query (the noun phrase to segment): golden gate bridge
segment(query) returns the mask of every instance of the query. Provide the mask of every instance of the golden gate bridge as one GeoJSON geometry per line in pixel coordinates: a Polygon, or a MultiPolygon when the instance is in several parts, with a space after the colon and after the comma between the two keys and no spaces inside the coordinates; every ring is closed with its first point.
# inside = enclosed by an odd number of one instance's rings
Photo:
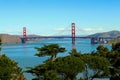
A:
{"type": "Polygon", "coordinates": [[[72,23],[71,26],[71,35],[63,36],[58,35],[60,36],[27,36],[26,27],[23,27],[23,37],[21,37],[22,43],[25,43],[29,40],[33,40],[47,38],[71,38],[72,40],[72,44],[74,49],[75,47],[76,43],[75,45],[76,39],[77,38],[86,39],[90,39],[91,40],[91,44],[98,44],[102,42],[103,42],[104,39],[112,39],[112,37],[98,37],[84,36],[76,36],[76,30],[75,23],[72,23]]]}

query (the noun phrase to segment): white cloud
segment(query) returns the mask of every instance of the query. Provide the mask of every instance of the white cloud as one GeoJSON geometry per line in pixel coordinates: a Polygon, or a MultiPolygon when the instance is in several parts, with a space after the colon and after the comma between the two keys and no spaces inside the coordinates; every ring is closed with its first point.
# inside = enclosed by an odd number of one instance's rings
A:
{"type": "Polygon", "coordinates": [[[101,31],[105,30],[101,27],[97,28],[84,28],[80,30],[85,31],[90,31],[88,32],[95,31],[101,31]]]}
{"type": "Polygon", "coordinates": [[[93,31],[93,28],[82,28],[84,29],[80,29],[83,31],[93,31]]]}
{"type": "Polygon", "coordinates": [[[64,28],[60,27],[62,28],[56,28],[53,30],[60,31],[67,31],[71,30],[71,27],[64,28]]]}
{"type": "Polygon", "coordinates": [[[60,30],[65,30],[65,28],[56,28],[53,30],[62,31],[60,30]]]}

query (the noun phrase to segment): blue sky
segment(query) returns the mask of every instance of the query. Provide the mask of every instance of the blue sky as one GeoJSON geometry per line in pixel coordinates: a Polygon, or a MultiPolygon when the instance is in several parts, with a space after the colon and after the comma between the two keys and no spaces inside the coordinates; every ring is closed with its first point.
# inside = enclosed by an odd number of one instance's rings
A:
{"type": "MultiPolygon", "coordinates": [[[[74,22],[76,25],[77,29],[77,33],[80,35],[85,35],[94,33],[99,32],[104,32],[114,30],[120,30],[120,0],[0,0],[0,33],[17,34],[22,34],[22,28],[25,26],[27,29],[27,33],[30,34],[49,35],[62,34],[64,34],[60,32],[64,32],[66,31],[63,29],[67,29],[71,27],[71,23],[74,22]]],[[[63,33],[66,34],[68,33],[63,33]]]]}

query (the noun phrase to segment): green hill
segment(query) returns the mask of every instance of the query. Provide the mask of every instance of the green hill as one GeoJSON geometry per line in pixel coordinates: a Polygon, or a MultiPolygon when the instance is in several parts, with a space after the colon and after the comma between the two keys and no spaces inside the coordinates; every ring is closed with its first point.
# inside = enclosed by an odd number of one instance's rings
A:
{"type": "Polygon", "coordinates": [[[98,33],[90,35],[88,36],[93,37],[112,37],[113,39],[108,42],[109,44],[116,43],[120,42],[120,31],[114,30],[112,31],[106,32],[98,33]]]}
{"type": "Polygon", "coordinates": [[[92,37],[110,37],[115,38],[120,37],[120,31],[114,30],[112,31],[99,33],[93,34],[88,36],[92,37]]]}

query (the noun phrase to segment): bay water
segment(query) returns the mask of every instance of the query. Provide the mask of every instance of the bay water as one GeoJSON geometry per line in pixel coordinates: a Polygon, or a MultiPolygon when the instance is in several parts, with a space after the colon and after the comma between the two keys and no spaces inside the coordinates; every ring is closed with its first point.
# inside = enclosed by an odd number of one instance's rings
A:
{"type": "MultiPolygon", "coordinates": [[[[66,56],[69,55],[70,50],[72,50],[72,44],[71,39],[46,39],[48,40],[44,40],[37,42],[29,42],[25,44],[3,44],[2,47],[2,53],[7,55],[7,56],[13,60],[15,60],[18,64],[23,70],[24,72],[27,68],[28,67],[34,67],[38,65],[43,63],[43,62],[50,57],[47,56],[43,57],[38,57],[34,55],[37,53],[37,49],[36,51],[35,47],[42,47],[43,45],[52,44],[58,44],[62,47],[65,47],[67,51],[64,53],[60,53],[56,56],[58,57],[62,56],[66,56]]],[[[93,51],[96,51],[96,49],[98,45],[99,44],[92,45],[90,39],[76,39],[76,47],[77,51],[81,52],[83,54],[89,53],[93,51]]],[[[28,80],[33,80],[31,79],[35,77],[33,76],[32,75],[28,73],[24,73],[24,74],[27,79],[28,80]]],[[[110,50],[111,46],[111,45],[103,45],[109,48],[110,50]]]]}

